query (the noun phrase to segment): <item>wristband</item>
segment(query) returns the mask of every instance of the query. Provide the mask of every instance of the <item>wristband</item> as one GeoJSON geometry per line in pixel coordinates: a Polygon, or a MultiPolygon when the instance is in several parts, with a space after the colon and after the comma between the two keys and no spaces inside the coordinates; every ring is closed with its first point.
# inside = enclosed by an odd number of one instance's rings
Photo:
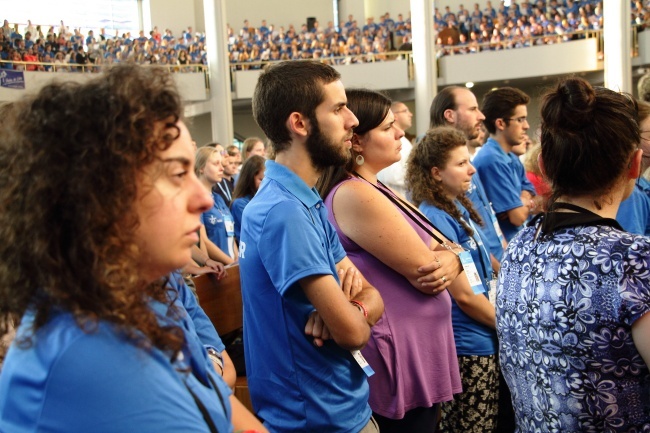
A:
{"type": "Polygon", "coordinates": [[[366,319],[368,316],[368,312],[366,308],[362,302],[355,300],[350,300],[349,302],[357,307],[363,314],[366,319]]]}
{"type": "Polygon", "coordinates": [[[206,267],[207,266],[207,262],[211,260],[210,258],[207,258],[202,266],[202,267],[206,267]]]}

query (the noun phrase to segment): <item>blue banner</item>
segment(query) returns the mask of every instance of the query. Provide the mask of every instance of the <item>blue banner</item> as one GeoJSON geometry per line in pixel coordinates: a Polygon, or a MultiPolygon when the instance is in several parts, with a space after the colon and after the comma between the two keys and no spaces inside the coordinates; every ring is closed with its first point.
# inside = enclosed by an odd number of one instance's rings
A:
{"type": "Polygon", "coordinates": [[[20,71],[0,70],[0,87],[10,88],[15,89],[25,89],[25,83],[24,72],[20,71]]]}

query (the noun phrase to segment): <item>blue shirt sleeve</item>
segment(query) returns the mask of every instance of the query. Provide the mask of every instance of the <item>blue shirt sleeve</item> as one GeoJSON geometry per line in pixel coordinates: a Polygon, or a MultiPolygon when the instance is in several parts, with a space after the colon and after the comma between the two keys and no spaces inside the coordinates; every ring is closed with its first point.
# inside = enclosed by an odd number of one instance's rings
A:
{"type": "Polygon", "coordinates": [[[523,206],[520,196],[521,190],[513,178],[513,173],[507,163],[493,159],[484,164],[478,165],[476,167],[483,184],[487,196],[497,214],[523,206]]]}
{"type": "Polygon", "coordinates": [[[175,272],[170,275],[169,281],[170,286],[178,292],[178,300],[183,306],[194,325],[196,333],[204,346],[213,348],[219,352],[225,351],[225,346],[219,336],[211,321],[200,306],[195,295],[187,285],[182,277],[179,273],[175,272]]]}
{"type": "MultiPolygon", "coordinates": [[[[266,216],[259,244],[269,246],[259,251],[260,258],[264,265],[275,288],[282,294],[294,283],[305,277],[315,275],[334,275],[330,267],[329,254],[325,240],[330,239],[325,237],[319,215],[314,215],[306,208],[297,202],[283,201],[272,207],[266,216]]],[[[337,238],[337,245],[341,245],[337,238]]]]}
{"type": "Polygon", "coordinates": [[[462,242],[463,233],[466,238],[467,236],[462,228],[454,218],[442,210],[429,203],[424,202],[419,207],[420,211],[428,218],[441,233],[451,241],[461,244],[462,242]]]}

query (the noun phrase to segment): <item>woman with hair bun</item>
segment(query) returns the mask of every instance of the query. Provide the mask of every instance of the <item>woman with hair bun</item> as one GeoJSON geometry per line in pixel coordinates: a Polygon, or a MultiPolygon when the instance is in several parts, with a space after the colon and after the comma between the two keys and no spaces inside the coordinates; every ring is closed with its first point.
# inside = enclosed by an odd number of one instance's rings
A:
{"type": "Polygon", "coordinates": [[[637,105],[630,96],[599,87],[593,87],[582,78],[570,78],[562,81],[543,97],[542,109],[540,168],[552,187],[547,212],[537,217],[510,242],[503,258],[497,286],[497,329],[501,367],[511,392],[518,432],[548,431],[625,432],[650,431],[650,295],[650,238],[624,232],[614,218],[621,202],[630,195],[640,171],[641,156],[637,105]]]}

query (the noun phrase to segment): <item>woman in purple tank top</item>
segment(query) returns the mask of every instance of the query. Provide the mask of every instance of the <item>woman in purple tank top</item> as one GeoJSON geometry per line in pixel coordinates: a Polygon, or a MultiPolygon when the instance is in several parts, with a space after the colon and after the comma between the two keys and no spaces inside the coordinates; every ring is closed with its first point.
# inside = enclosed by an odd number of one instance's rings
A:
{"type": "Polygon", "coordinates": [[[328,210],[329,216],[350,259],[380,292],[385,302],[385,312],[372,329],[371,339],[362,351],[375,373],[370,379],[370,406],[382,432],[434,432],[436,428],[439,404],[452,399],[461,389],[451,318],[451,299],[445,289],[451,285],[469,285],[455,252],[458,247],[447,240],[406,200],[377,181],[377,172],[400,160],[400,139],[405,133],[395,125],[394,115],[390,110],[391,101],[381,94],[366,90],[348,90],[348,107],[360,119],[352,141],[352,157],[346,167],[337,168],[325,173],[318,185],[328,210]],[[434,273],[427,275],[422,271],[422,267],[433,262],[434,273]],[[423,283],[422,277],[432,281],[423,283]]]}

